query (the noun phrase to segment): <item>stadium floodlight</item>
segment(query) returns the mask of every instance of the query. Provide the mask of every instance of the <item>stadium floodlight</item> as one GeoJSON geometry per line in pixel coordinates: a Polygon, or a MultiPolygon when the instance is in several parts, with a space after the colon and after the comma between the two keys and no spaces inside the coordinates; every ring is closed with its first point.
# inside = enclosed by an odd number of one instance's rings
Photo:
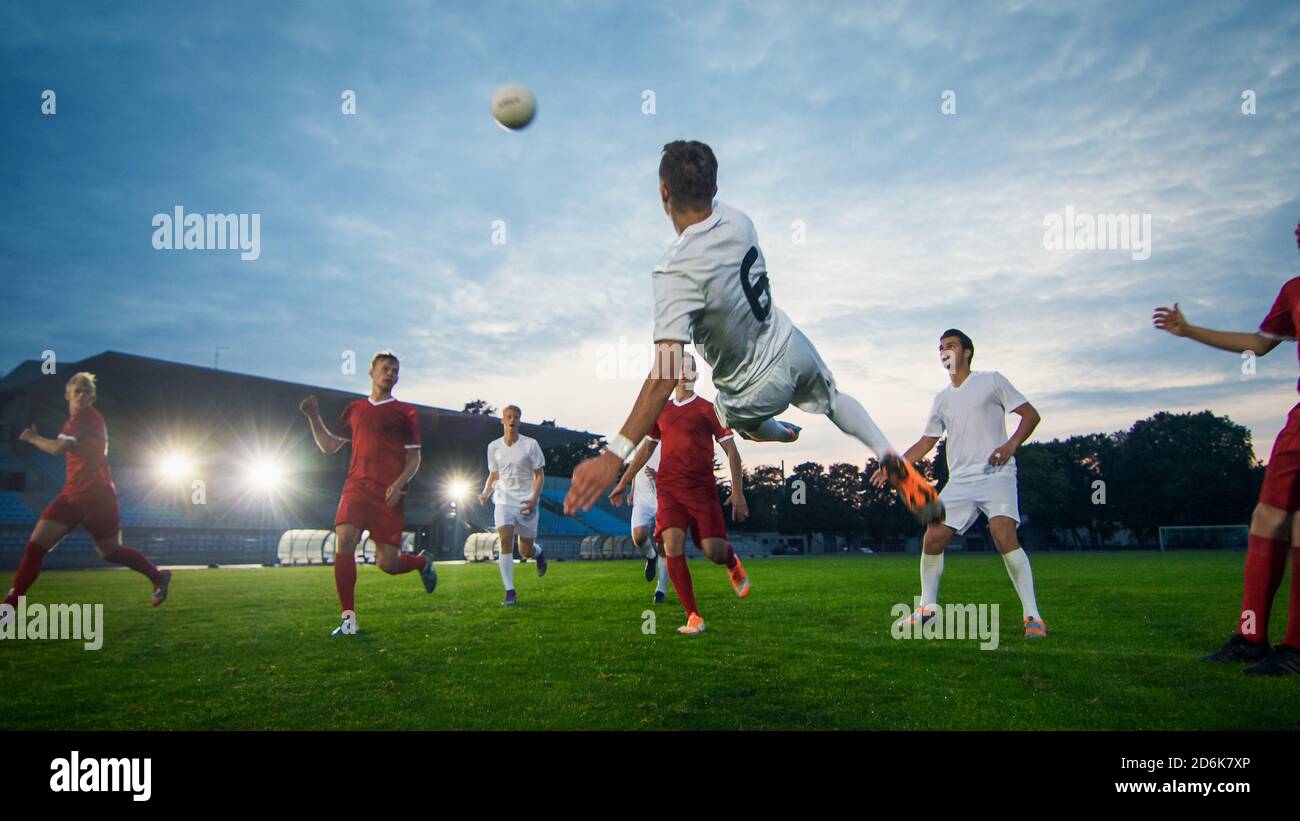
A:
{"type": "Polygon", "coordinates": [[[194,474],[194,461],[188,454],[178,451],[170,451],[159,458],[156,468],[160,478],[167,482],[179,482],[187,480],[194,474]]]}
{"type": "Polygon", "coordinates": [[[468,481],[462,478],[458,478],[452,480],[448,485],[447,490],[448,496],[451,500],[459,503],[465,500],[470,494],[471,487],[468,481]]]}
{"type": "Polygon", "coordinates": [[[274,457],[263,455],[255,456],[246,466],[244,474],[245,482],[251,489],[264,492],[271,492],[277,490],[285,478],[285,471],[284,466],[280,460],[274,457]]]}

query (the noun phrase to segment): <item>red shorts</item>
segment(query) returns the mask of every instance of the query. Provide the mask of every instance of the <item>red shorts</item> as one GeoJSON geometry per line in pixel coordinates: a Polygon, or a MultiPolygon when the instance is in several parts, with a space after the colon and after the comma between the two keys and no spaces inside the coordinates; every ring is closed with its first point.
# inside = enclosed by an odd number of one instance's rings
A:
{"type": "Polygon", "coordinates": [[[688,531],[697,549],[702,549],[704,539],[717,538],[727,539],[727,531],[722,508],[716,489],[712,486],[696,489],[679,490],[668,488],[661,484],[657,489],[657,504],[655,541],[662,543],[662,535],[665,530],[676,528],[688,531]]]}
{"type": "Polygon", "coordinates": [[[348,524],[362,530],[369,530],[371,538],[378,544],[401,546],[404,517],[404,495],[396,508],[386,505],[385,497],[387,488],[369,480],[358,480],[345,483],[335,519],[335,525],[348,524]]]}
{"type": "Polygon", "coordinates": [[[1300,510],[1300,404],[1289,413],[1286,424],[1277,437],[1269,459],[1258,502],[1290,512],[1300,510]]]}
{"type": "Polygon", "coordinates": [[[118,503],[114,487],[78,492],[62,491],[43,511],[40,518],[64,524],[71,528],[84,527],[96,541],[118,536],[120,529],[118,503]]]}

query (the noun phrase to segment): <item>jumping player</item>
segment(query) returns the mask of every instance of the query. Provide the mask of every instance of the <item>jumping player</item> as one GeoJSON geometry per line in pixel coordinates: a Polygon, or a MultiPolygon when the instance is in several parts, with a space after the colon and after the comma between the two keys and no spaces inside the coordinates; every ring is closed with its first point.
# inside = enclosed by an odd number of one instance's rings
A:
{"type": "Polygon", "coordinates": [[[730,501],[734,521],[743,521],[749,514],[743,491],[743,466],[731,432],[721,426],[714,406],[693,392],[695,369],[693,356],[685,354],[684,371],[670,403],[666,406],[610,497],[616,505],[633,477],[639,473],[662,440],[664,450],[656,476],[657,508],[655,540],[664,546],[668,574],[687,615],[687,623],[677,632],[694,636],[706,628],[695,601],[692,581],[685,557],[685,539],[688,529],[694,544],[714,563],[725,566],[736,594],[743,598],[750,593],[750,583],[744,568],[727,540],[726,524],[718,498],[713,470],[713,442],[720,444],[727,455],[732,482],[730,501]]]}
{"type": "MultiPolygon", "coordinates": [[[[1257,504],[1252,514],[1245,565],[1243,598],[1236,632],[1218,651],[1202,658],[1213,662],[1255,662],[1243,671],[1249,674],[1275,676],[1300,673],[1300,549],[1300,516],[1293,515],[1300,509],[1300,403],[1291,410],[1271,452],[1257,504]],[[1282,643],[1270,648],[1268,637],[1269,619],[1274,598],[1282,582],[1288,551],[1293,559],[1288,626],[1282,643]]],[[[1284,340],[1295,340],[1300,322],[1300,276],[1286,281],[1257,332],[1223,332],[1188,324],[1178,304],[1154,309],[1153,322],[1155,328],[1223,350],[1264,356],[1284,340]]],[[[1300,247],[1300,224],[1295,232],[1300,247]]]]}
{"type": "Polygon", "coordinates": [[[681,377],[683,345],[689,341],[712,367],[719,422],[754,441],[794,442],[799,436],[799,427],[773,418],[792,404],[807,412],[827,415],[840,429],[865,444],[881,461],[910,510],[926,523],[944,518],[934,488],[901,459],[860,403],[836,389],[833,377],[811,342],[773,302],[764,260],[752,222],[742,212],[716,201],[717,162],[711,149],[703,143],[678,141],[665,145],[659,169],[659,195],[678,236],[653,271],[656,360],[625,423],[604,453],[577,466],[565,505],[565,513],[589,509],[619,475],[622,466],[658,418],[681,377]]]}
{"type": "Polygon", "coordinates": [[[355,607],[356,564],[355,555],[362,531],[369,530],[376,545],[376,563],[384,573],[396,575],[418,570],[427,592],[432,593],[438,582],[432,555],[427,550],[416,554],[401,552],[405,497],[407,486],[421,465],[421,440],[416,408],[393,398],[392,391],[399,378],[400,361],[392,351],[384,350],[373,355],[369,374],[373,382],[369,397],[349,403],[339,417],[336,434],[327,429],[321,417],[317,399],[311,394],[302,401],[301,409],[308,419],[314,440],[323,453],[332,454],[351,441],[352,449],[348,472],[335,518],[336,548],[334,559],[334,574],[342,617],[332,636],[354,635],[358,628],[355,607]]]}
{"type": "Polygon", "coordinates": [[[70,415],[56,439],[41,437],[34,424],[20,433],[20,439],[51,455],[63,455],[66,460],[66,482],[58,496],[45,508],[30,537],[0,614],[5,619],[12,617],[20,597],[25,595],[40,573],[45,555],[56,547],[67,533],[79,526],[88,531],[101,558],[137,571],[149,579],[153,589],[151,604],[156,608],[166,600],[172,572],[158,568],[138,550],[122,545],[118,501],[107,458],[108,446],[105,420],[93,405],[97,398],[96,376],[88,372],[78,372],[71,377],[64,388],[70,415]]]}
{"type": "Polygon", "coordinates": [[[503,436],[489,444],[487,451],[488,477],[479,499],[481,505],[491,496],[494,503],[494,517],[500,543],[499,568],[505,591],[503,606],[513,606],[516,602],[513,553],[517,534],[520,554],[524,559],[535,558],[537,577],[546,575],[548,564],[542,546],[536,539],[540,517],[538,503],[544,484],[545,458],[537,441],[520,433],[521,409],[509,404],[502,413],[503,436]]]}
{"type": "MultiPolygon", "coordinates": [[[[952,383],[936,396],[922,436],[902,457],[910,464],[924,457],[945,434],[949,480],[939,497],[947,513],[944,522],[932,522],[924,533],[920,570],[922,590],[920,608],[905,620],[912,625],[935,617],[945,549],[954,533],[964,534],[982,513],[988,517],[989,530],[1022,604],[1025,638],[1046,638],[1047,631],[1037,608],[1031,564],[1017,537],[1018,514],[1016,451],[1041,421],[1036,409],[998,371],[971,372],[975,345],[962,330],[949,329],[940,336],[938,353],[952,383]],[[1022,417],[1010,439],[1006,436],[1005,419],[1009,412],[1022,417]]],[[[886,482],[883,468],[873,473],[872,482],[880,487],[886,482]]]]}
{"type": "Polygon", "coordinates": [[[654,604],[664,604],[666,597],[668,580],[666,560],[659,550],[654,537],[656,532],[657,497],[656,482],[660,459],[660,455],[657,449],[652,448],[644,467],[632,478],[624,499],[613,492],[609,497],[611,503],[618,507],[624,500],[632,507],[631,528],[631,538],[638,549],[642,550],[646,560],[645,569],[646,582],[657,581],[654,597],[654,604]]]}

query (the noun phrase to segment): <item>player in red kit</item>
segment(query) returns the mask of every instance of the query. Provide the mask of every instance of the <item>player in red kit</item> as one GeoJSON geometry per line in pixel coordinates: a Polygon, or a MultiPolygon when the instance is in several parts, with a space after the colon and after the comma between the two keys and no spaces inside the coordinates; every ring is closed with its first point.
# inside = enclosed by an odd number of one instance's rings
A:
{"type": "Polygon", "coordinates": [[[19,600],[35,581],[41,570],[44,558],[68,532],[79,526],[89,531],[98,554],[105,560],[128,567],[147,577],[153,585],[152,605],[156,607],[167,598],[172,571],[160,570],[140,552],[121,543],[118,502],[107,459],[107,433],[103,417],[93,405],[98,395],[94,374],[81,372],[72,376],[64,389],[70,416],[55,440],[40,436],[33,425],[21,433],[20,439],[51,455],[63,455],[66,459],[66,482],[58,496],[45,508],[31,535],[9,592],[0,608],[0,618],[12,618],[19,600]]]}
{"type": "Polygon", "coordinates": [[[720,444],[728,457],[733,489],[729,500],[734,521],[742,521],[749,515],[744,495],[742,463],[731,431],[720,424],[713,404],[693,393],[695,362],[691,354],[684,354],[683,373],[672,396],[609,497],[612,503],[619,506],[630,484],[662,441],[663,450],[656,478],[657,504],[655,541],[663,544],[669,576],[687,615],[687,623],[678,632],[691,635],[703,632],[706,625],[699,613],[685,556],[685,540],[688,530],[695,545],[716,564],[724,565],[737,595],[745,598],[751,590],[747,574],[727,539],[726,524],[717,492],[713,468],[714,441],[720,444]]]}
{"type": "Polygon", "coordinates": [[[321,418],[316,397],[308,396],[300,406],[307,417],[317,446],[330,455],[349,442],[353,445],[348,473],[335,518],[336,542],[334,574],[342,615],[341,623],[331,635],[349,635],[357,633],[355,606],[356,563],[355,554],[362,531],[369,530],[376,545],[377,564],[383,572],[395,575],[418,570],[427,592],[432,593],[438,582],[432,556],[427,550],[417,554],[401,552],[404,504],[407,486],[421,465],[421,441],[416,408],[396,400],[391,394],[399,376],[400,360],[390,351],[381,351],[373,356],[369,373],[373,384],[368,398],[351,402],[344,409],[336,426],[337,434],[329,431],[321,418]]]}
{"type": "MultiPolygon", "coordinates": [[[[1300,509],[1300,403],[1292,409],[1273,446],[1257,504],[1252,515],[1245,566],[1243,599],[1236,634],[1219,650],[1203,659],[1207,661],[1256,662],[1243,672],[1258,675],[1283,675],[1300,673],[1300,516],[1295,515],[1300,509]],[[1288,626],[1282,643],[1270,649],[1267,634],[1273,600],[1282,582],[1288,551],[1293,557],[1288,626]]],[[[1285,283],[1266,317],[1256,332],[1225,332],[1194,326],[1187,322],[1178,305],[1156,308],[1152,319],[1156,328],[1224,350],[1263,356],[1284,340],[1295,340],[1300,322],[1300,276],[1285,283]]],[[[1294,233],[1300,246],[1300,224],[1294,233]]]]}

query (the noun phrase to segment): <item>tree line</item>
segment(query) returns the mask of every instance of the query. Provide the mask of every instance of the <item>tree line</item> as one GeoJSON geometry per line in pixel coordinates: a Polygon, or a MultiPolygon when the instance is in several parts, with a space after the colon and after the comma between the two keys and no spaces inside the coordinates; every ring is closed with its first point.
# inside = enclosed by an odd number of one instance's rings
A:
{"type": "MultiPolygon", "coordinates": [[[[1022,445],[1017,454],[1022,539],[1028,544],[1097,549],[1113,545],[1124,532],[1143,546],[1154,546],[1160,526],[1247,524],[1265,471],[1254,455],[1250,430],[1209,410],[1193,413],[1160,412],[1122,431],[1081,435],[1022,445]]],[[[920,535],[921,528],[890,488],[876,489],[868,480],[878,466],[874,458],[864,464],[804,462],[787,472],[769,464],[744,470],[750,520],[741,524],[729,523],[735,530],[805,534],[820,533],[846,537],[849,543],[901,547],[906,538],[920,535]]],[[[599,452],[604,441],[597,440],[547,450],[548,474],[566,476],[584,458],[599,452]]],[[[918,463],[918,468],[941,488],[948,480],[942,441],[933,458],[918,463]]],[[[719,482],[720,499],[727,498],[729,480],[719,482]]],[[[973,531],[980,533],[986,524],[982,518],[973,531]]]]}

